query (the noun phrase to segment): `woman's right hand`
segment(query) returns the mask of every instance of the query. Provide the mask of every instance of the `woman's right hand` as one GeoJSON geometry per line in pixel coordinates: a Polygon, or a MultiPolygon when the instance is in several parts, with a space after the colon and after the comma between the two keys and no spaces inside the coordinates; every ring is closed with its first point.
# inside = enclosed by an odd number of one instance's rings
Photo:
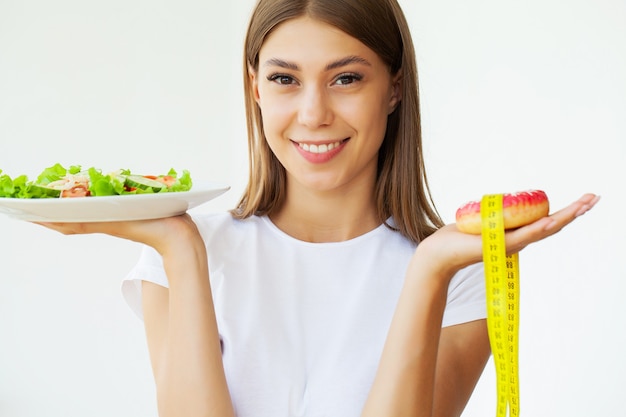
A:
{"type": "Polygon", "coordinates": [[[91,234],[100,233],[145,244],[152,247],[164,257],[171,251],[182,247],[202,239],[194,222],[188,214],[177,216],[159,219],[126,221],[104,222],[69,223],[35,222],[38,224],[66,235],[85,234],[91,234]]]}

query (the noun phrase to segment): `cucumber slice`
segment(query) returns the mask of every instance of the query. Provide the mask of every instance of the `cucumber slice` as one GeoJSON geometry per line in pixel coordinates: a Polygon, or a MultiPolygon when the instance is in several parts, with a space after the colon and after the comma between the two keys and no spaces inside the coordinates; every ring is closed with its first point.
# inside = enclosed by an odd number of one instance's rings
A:
{"type": "Polygon", "coordinates": [[[47,197],[52,198],[56,198],[60,197],[62,191],[61,190],[46,186],[47,185],[35,184],[34,183],[29,185],[29,193],[34,196],[38,198],[45,198],[47,197]]]}
{"type": "Polygon", "coordinates": [[[146,191],[158,192],[168,187],[164,183],[148,178],[138,175],[130,175],[126,176],[125,185],[129,187],[134,188],[140,189],[146,191]]]}

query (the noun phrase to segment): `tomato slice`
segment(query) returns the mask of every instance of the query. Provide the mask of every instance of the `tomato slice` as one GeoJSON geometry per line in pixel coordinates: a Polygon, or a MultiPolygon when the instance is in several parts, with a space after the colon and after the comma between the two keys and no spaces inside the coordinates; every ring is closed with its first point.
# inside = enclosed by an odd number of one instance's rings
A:
{"type": "Polygon", "coordinates": [[[144,175],[145,178],[158,181],[164,184],[169,187],[173,185],[176,181],[176,178],[172,176],[168,175],[157,176],[153,175],[144,175]]]}
{"type": "Polygon", "coordinates": [[[90,195],[90,193],[87,187],[83,185],[77,185],[71,188],[72,189],[63,190],[61,194],[61,198],[85,197],[90,195]]]}

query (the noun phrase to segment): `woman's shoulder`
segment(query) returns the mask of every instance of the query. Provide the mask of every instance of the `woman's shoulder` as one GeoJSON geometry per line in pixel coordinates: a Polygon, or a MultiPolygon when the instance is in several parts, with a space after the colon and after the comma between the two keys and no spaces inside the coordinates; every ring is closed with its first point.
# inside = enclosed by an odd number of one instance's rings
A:
{"type": "Polygon", "coordinates": [[[234,238],[238,236],[247,235],[253,230],[257,230],[263,225],[263,217],[253,216],[243,219],[236,218],[227,210],[222,212],[216,212],[196,214],[191,215],[205,241],[209,241],[218,238],[222,240],[234,238]]]}
{"type": "Polygon", "coordinates": [[[190,213],[191,216],[195,223],[200,227],[212,225],[218,225],[232,222],[236,220],[229,211],[219,211],[217,212],[212,212],[190,213]]]}
{"type": "Polygon", "coordinates": [[[205,228],[227,227],[225,228],[234,227],[242,227],[245,225],[251,225],[257,223],[259,223],[261,218],[257,216],[251,216],[245,219],[236,218],[230,211],[221,211],[217,212],[207,212],[191,214],[192,219],[201,230],[205,228]]]}

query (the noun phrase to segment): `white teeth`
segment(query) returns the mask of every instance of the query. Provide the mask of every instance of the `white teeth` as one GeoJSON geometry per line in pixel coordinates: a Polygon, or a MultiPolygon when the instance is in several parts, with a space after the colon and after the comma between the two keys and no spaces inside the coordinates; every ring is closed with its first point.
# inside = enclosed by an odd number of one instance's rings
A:
{"type": "Polygon", "coordinates": [[[336,142],[327,144],[321,144],[321,145],[301,143],[298,144],[300,148],[308,152],[319,154],[326,153],[341,145],[341,140],[336,142]]]}

